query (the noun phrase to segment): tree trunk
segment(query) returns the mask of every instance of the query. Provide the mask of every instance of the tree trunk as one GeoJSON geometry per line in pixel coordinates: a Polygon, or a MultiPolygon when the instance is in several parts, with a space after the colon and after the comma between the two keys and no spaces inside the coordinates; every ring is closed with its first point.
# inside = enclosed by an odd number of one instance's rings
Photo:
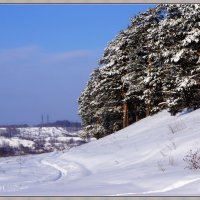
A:
{"type": "Polygon", "coordinates": [[[129,120],[128,111],[128,106],[127,102],[124,102],[123,107],[123,128],[127,127],[129,125],[129,121],[128,118],[129,120]]]}
{"type": "Polygon", "coordinates": [[[146,117],[150,115],[150,107],[151,106],[147,105],[146,110],[146,117]]]}
{"type": "Polygon", "coordinates": [[[137,105],[136,107],[135,116],[136,122],[139,121],[138,109],[137,105]]]}
{"type": "MultiPolygon", "coordinates": [[[[148,75],[151,73],[152,69],[150,68],[152,68],[151,64],[151,60],[149,58],[148,61],[148,75]]],[[[148,102],[146,109],[146,116],[149,116],[150,114],[150,105],[148,102]]],[[[148,95],[148,100],[150,97],[148,93],[148,95]]]]}

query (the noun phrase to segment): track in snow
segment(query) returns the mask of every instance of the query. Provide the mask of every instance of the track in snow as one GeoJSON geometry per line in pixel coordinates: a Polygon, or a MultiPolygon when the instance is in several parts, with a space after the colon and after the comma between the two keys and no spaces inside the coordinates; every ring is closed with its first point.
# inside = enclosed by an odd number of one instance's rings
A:
{"type": "MultiPolygon", "coordinates": [[[[30,162],[27,166],[26,164],[28,163],[23,164],[21,171],[22,172],[15,172],[19,170],[19,164],[14,162],[15,167],[15,171],[14,171],[8,174],[4,172],[6,170],[2,170],[2,173],[0,173],[0,193],[13,192],[15,192],[26,189],[38,184],[47,184],[52,183],[59,180],[63,177],[67,175],[67,171],[58,165],[53,163],[51,163],[43,159],[38,159],[37,156],[35,160],[34,157],[31,161],[31,166],[32,168],[36,168],[35,173],[33,170],[32,173],[27,173],[27,169],[29,169],[30,162]],[[16,180],[13,180],[12,183],[6,183],[7,178],[4,177],[8,176],[9,179],[9,176],[14,172],[14,176],[16,180]],[[19,177],[24,177],[23,176],[27,178],[21,178],[19,177]],[[2,181],[5,179],[6,182],[2,181]],[[41,173],[41,172],[45,172],[45,173],[41,173]],[[44,170],[45,167],[45,171],[44,170]]],[[[7,162],[8,161],[0,163],[6,168],[7,164],[7,162]]]]}
{"type": "Polygon", "coordinates": [[[55,179],[51,181],[56,181],[64,177],[65,175],[66,177],[68,173],[66,169],[63,168],[56,164],[48,162],[49,161],[41,160],[41,164],[52,167],[53,168],[57,170],[59,174],[59,176],[55,179]]]}
{"type": "Polygon", "coordinates": [[[155,190],[143,192],[137,193],[125,193],[119,194],[109,195],[112,196],[119,196],[134,195],[141,195],[156,194],[162,193],[174,190],[175,189],[180,188],[187,185],[191,183],[193,183],[200,180],[200,178],[195,178],[197,179],[185,180],[180,180],[176,182],[165,188],[159,190],[155,190]]]}

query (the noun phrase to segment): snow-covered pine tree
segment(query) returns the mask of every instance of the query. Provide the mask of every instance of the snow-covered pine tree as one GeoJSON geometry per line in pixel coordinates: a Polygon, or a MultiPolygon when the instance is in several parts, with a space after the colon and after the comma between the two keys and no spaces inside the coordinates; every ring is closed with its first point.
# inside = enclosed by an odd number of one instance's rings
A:
{"type": "Polygon", "coordinates": [[[110,134],[122,128],[124,123],[123,122],[124,112],[123,105],[124,105],[123,101],[124,89],[122,84],[121,77],[124,72],[124,67],[127,61],[127,54],[125,50],[127,43],[126,38],[127,40],[127,32],[121,31],[119,35],[114,40],[109,43],[100,62],[101,66],[100,69],[101,73],[105,80],[99,85],[99,95],[104,99],[100,99],[104,102],[104,106],[100,108],[101,114],[100,112],[102,123],[105,129],[105,135],[110,134]]]}
{"type": "Polygon", "coordinates": [[[98,137],[98,135],[95,135],[98,124],[98,119],[94,117],[96,113],[98,108],[98,102],[95,101],[94,97],[98,91],[96,89],[98,82],[99,80],[100,82],[100,74],[99,69],[97,69],[93,71],[93,72],[90,76],[90,80],[88,81],[87,86],[81,94],[78,101],[79,105],[79,114],[82,118],[82,126],[84,127],[84,131],[82,134],[83,137],[92,137],[90,136],[98,137]]]}
{"type": "Polygon", "coordinates": [[[82,117],[84,130],[86,135],[90,134],[91,135],[97,138],[100,138],[104,136],[112,133],[122,128],[122,123],[121,119],[123,114],[121,103],[122,96],[121,92],[122,88],[120,67],[124,61],[125,57],[123,57],[124,50],[119,51],[125,44],[123,41],[123,37],[125,37],[125,33],[121,32],[116,39],[112,41],[108,44],[108,48],[105,50],[103,58],[100,60],[101,66],[98,70],[98,76],[97,74],[97,70],[92,74],[91,78],[82,94],[79,99],[80,108],[79,109],[79,113],[82,117]],[[87,110],[92,110],[91,112],[87,110]]]}
{"type": "Polygon", "coordinates": [[[131,49],[130,64],[131,68],[130,69],[132,78],[130,79],[129,86],[129,91],[128,95],[132,98],[134,97],[136,101],[133,101],[129,104],[134,105],[135,109],[134,109],[137,114],[139,110],[139,115],[140,116],[136,115],[136,120],[150,114],[151,113],[155,112],[155,105],[157,102],[157,96],[160,100],[160,96],[159,94],[160,90],[160,86],[158,87],[159,83],[155,79],[155,77],[158,77],[158,72],[157,74],[159,68],[155,65],[156,63],[156,59],[154,59],[154,65],[152,64],[153,60],[151,56],[159,53],[161,49],[157,49],[155,51],[152,39],[155,34],[160,20],[164,19],[163,18],[159,9],[149,9],[146,13],[141,14],[137,17],[133,18],[131,26],[131,30],[130,34],[131,40],[131,45],[136,44],[134,48],[131,49]],[[132,33],[135,32],[135,34],[132,33]]]}
{"type": "Polygon", "coordinates": [[[148,115],[168,107],[170,113],[174,114],[186,107],[194,109],[200,107],[200,84],[199,80],[200,70],[200,27],[200,15],[199,17],[200,9],[198,4],[167,4],[165,5],[158,5],[157,7],[139,15],[133,18],[130,26],[126,29],[120,32],[118,36],[108,44],[100,61],[100,67],[93,73],[89,82],[86,88],[79,99],[80,107],[80,113],[86,133],[99,138],[112,133],[148,115]]]}
{"type": "Polygon", "coordinates": [[[166,106],[172,114],[176,114],[179,111],[186,107],[195,107],[194,105],[198,106],[199,103],[194,103],[195,96],[200,96],[197,93],[199,87],[196,80],[199,76],[195,75],[199,70],[197,65],[198,57],[197,53],[199,44],[198,43],[199,30],[198,29],[198,21],[199,5],[177,4],[169,4],[165,5],[159,5],[158,8],[162,10],[165,17],[163,19],[159,24],[159,28],[157,31],[156,41],[154,41],[154,47],[162,50],[159,59],[160,65],[159,69],[161,69],[164,75],[162,79],[163,94],[163,98],[166,104],[166,106]]]}

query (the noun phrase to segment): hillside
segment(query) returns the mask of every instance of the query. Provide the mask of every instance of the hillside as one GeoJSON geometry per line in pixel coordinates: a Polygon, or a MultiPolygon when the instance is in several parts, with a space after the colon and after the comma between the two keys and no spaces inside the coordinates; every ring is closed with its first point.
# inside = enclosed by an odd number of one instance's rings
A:
{"type": "Polygon", "coordinates": [[[197,110],[189,113],[182,112],[175,116],[171,116],[166,110],[162,111],[157,114],[145,118],[122,130],[98,140],[73,148],[68,151],[60,152],[55,152],[38,155],[30,155],[18,157],[0,158],[0,195],[57,195],[76,195],[116,195],[200,195],[200,178],[199,169],[196,170],[187,168],[188,163],[183,160],[190,150],[194,151],[199,148],[200,134],[200,109],[197,110]]]}
{"type": "Polygon", "coordinates": [[[18,128],[12,127],[9,127],[5,128],[0,128],[0,156],[11,156],[16,155],[33,154],[38,153],[51,152],[55,150],[61,150],[68,149],[72,147],[80,145],[87,142],[85,140],[79,137],[81,130],[77,131],[69,132],[67,128],[61,127],[28,127],[18,128]]]}

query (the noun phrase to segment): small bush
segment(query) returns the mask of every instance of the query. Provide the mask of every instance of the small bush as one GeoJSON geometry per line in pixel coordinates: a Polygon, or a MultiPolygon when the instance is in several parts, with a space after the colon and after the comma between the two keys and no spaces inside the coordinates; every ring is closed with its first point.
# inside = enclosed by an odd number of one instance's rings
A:
{"type": "Polygon", "coordinates": [[[187,164],[186,168],[193,170],[195,170],[200,169],[200,149],[195,149],[197,150],[190,150],[187,154],[183,159],[187,164]]]}
{"type": "Polygon", "coordinates": [[[9,145],[7,142],[3,142],[3,143],[0,147],[0,157],[9,156],[16,155],[16,152],[20,151],[19,150],[19,148],[10,146],[9,145]]]}
{"type": "Polygon", "coordinates": [[[167,171],[166,170],[165,164],[160,161],[158,161],[157,164],[159,170],[163,172],[167,171]]]}
{"type": "Polygon", "coordinates": [[[168,158],[169,165],[174,166],[175,166],[175,161],[173,156],[171,154],[168,158]]]}

